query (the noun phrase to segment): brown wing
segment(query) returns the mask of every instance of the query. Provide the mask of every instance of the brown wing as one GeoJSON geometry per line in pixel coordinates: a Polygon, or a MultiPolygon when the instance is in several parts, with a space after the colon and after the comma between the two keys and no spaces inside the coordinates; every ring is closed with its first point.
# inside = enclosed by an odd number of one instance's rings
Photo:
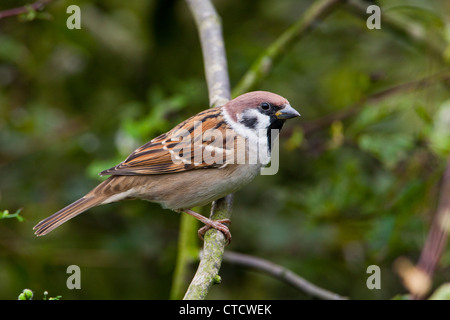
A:
{"type": "Polygon", "coordinates": [[[211,108],[200,113],[186,120],[175,127],[170,131],[155,138],[137,149],[122,162],[116,166],[100,173],[100,175],[145,175],[173,173],[202,168],[218,168],[223,167],[226,160],[226,152],[223,152],[222,159],[220,154],[214,155],[214,151],[221,150],[215,149],[217,144],[225,148],[226,142],[225,132],[228,127],[222,115],[220,108],[211,108]],[[204,133],[209,129],[218,129],[216,133],[223,132],[222,137],[208,140],[204,133]],[[205,148],[209,148],[207,154],[213,153],[214,159],[206,157],[205,160],[204,153],[205,148]]]}

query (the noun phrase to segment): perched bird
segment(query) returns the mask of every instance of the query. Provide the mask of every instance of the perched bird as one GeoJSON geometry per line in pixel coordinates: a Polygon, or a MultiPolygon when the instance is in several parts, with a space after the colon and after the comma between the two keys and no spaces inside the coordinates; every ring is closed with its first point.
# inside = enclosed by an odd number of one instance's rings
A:
{"type": "Polygon", "coordinates": [[[118,165],[99,174],[111,176],[101,183],[86,195],[47,218],[39,222],[34,228],[36,235],[40,236],[48,233],[70,219],[95,206],[127,199],[141,199],[157,203],[169,209],[190,214],[206,225],[198,231],[200,238],[211,227],[223,232],[228,241],[232,238],[228,228],[229,219],[219,220],[212,220],[189,209],[205,205],[236,191],[251,181],[270,160],[271,150],[271,138],[273,130],[280,130],[287,119],[299,116],[298,112],[292,107],[286,99],[276,94],[264,91],[254,91],[239,96],[220,107],[210,108],[195,115],[179,124],[170,131],[155,138],[137,149],[118,165]]]}

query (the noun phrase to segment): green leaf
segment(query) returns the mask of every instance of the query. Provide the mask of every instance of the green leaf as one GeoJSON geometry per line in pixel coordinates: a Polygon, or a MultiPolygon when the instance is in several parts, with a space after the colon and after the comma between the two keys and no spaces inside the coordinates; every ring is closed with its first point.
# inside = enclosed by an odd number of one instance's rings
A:
{"type": "Polygon", "coordinates": [[[370,84],[370,80],[368,75],[358,70],[352,70],[347,67],[343,68],[337,68],[324,76],[322,86],[323,93],[328,96],[330,101],[338,108],[349,105],[361,99],[368,89],[370,84]]]}
{"type": "Polygon", "coordinates": [[[393,168],[400,161],[406,159],[408,150],[411,150],[414,145],[412,137],[408,135],[400,133],[391,134],[379,133],[375,133],[373,134],[364,134],[359,137],[358,142],[361,149],[370,153],[378,159],[389,168],[393,168]]]}
{"type": "Polygon", "coordinates": [[[437,289],[435,291],[430,297],[429,300],[450,300],[450,283],[446,283],[442,285],[437,289]]]}
{"type": "Polygon", "coordinates": [[[290,151],[294,150],[300,147],[302,143],[304,140],[304,136],[303,131],[301,128],[297,127],[295,128],[294,128],[290,138],[286,141],[284,145],[287,150],[290,151]]]}
{"type": "Polygon", "coordinates": [[[8,210],[3,210],[5,211],[0,212],[0,221],[1,219],[16,218],[19,222],[23,222],[25,219],[21,216],[19,215],[22,209],[18,209],[14,214],[10,214],[8,210]]]}
{"type": "Polygon", "coordinates": [[[444,157],[448,156],[450,153],[450,99],[442,104],[439,110],[435,115],[433,125],[429,136],[430,144],[431,149],[437,154],[444,157]]]}
{"type": "Polygon", "coordinates": [[[28,289],[24,289],[20,295],[18,296],[18,300],[32,300],[33,296],[33,294],[32,290],[28,289]]]}

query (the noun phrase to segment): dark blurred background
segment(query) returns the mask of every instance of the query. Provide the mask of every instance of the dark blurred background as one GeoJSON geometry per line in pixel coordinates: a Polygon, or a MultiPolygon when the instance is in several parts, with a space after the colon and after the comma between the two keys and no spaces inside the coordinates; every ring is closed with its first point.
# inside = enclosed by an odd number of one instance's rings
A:
{"type": "MultiPolygon", "coordinates": [[[[209,105],[198,35],[186,3],[180,0],[148,1],[80,1],[73,3],[55,0],[31,20],[24,15],[0,19],[0,209],[12,213],[21,208],[22,223],[15,219],[0,219],[0,299],[15,299],[24,288],[31,288],[39,300],[46,289],[50,296],[62,295],[63,299],[169,299],[177,252],[179,215],[144,201],[129,201],[94,208],[44,237],[36,238],[31,229],[37,222],[82,196],[100,181],[99,172],[120,162],[134,149],[209,105]],[[76,3],[81,9],[81,30],[68,30],[66,7],[76,3]],[[68,290],[66,268],[74,264],[81,268],[81,290],[68,290]]],[[[406,292],[392,264],[400,256],[417,261],[437,205],[440,181],[450,149],[450,104],[449,83],[440,78],[403,90],[387,90],[404,83],[418,81],[445,71],[450,60],[450,4],[447,0],[424,1],[376,1],[383,14],[401,22],[400,26],[426,41],[417,41],[382,24],[380,30],[368,30],[365,19],[338,8],[284,54],[257,89],[273,91],[286,97],[303,116],[288,123],[281,138],[280,170],[276,176],[262,176],[236,194],[231,227],[233,241],[227,249],[264,258],[288,268],[319,286],[354,299],[388,299],[406,292]],[[373,263],[381,267],[381,290],[368,290],[366,268],[373,263]],[[358,109],[344,119],[332,118],[340,112],[353,108],[358,103],[358,109]],[[331,121],[317,122],[330,114],[331,121]],[[378,99],[369,99],[384,90],[378,99]]],[[[217,0],[213,2],[222,20],[232,86],[236,85],[258,55],[296,21],[313,2],[296,0],[262,1],[217,0]]],[[[222,285],[212,287],[208,299],[306,299],[310,297],[271,277],[223,262],[221,271],[222,285]]],[[[450,255],[447,250],[443,256],[433,283],[434,288],[450,277],[450,255]]],[[[27,4],[27,1],[2,0],[0,11],[27,4]]],[[[193,275],[196,267],[194,262],[189,273],[193,275]]]]}

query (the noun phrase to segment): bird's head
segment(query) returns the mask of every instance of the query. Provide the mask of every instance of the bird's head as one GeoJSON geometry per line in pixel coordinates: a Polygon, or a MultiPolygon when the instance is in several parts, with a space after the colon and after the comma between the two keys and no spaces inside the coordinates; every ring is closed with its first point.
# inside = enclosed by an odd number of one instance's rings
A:
{"type": "Polygon", "coordinates": [[[223,106],[226,113],[227,119],[232,127],[243,135],[248,136],[244,132],[248,130],[253,131],[260,130],[281,129],[286,120],[292,118],[301,116],[290,104],[287,99],[279,95],[265,91],[254,91],[239,96],[229,102],[223,106]]]}

